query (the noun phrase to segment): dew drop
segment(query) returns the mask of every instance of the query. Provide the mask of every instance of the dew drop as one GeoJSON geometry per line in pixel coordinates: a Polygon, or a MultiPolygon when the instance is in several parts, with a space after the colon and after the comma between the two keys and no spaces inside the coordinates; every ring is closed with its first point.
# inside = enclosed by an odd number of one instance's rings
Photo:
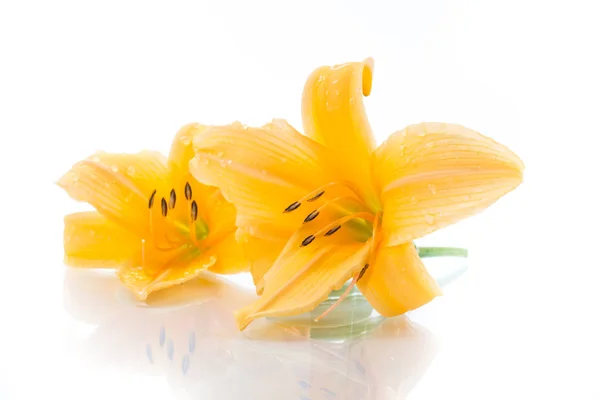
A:
{"type": "Polygon", "coordinates": [[[261,172],[264,176],[265,175],[267,174],[267,171],[264,169],[262,169],[261,172]]]}
{"type": "Polygon", "coordinates": [[[425,218],[426,222],[430,225],[432,225],[435,221],[435,220],[434,216],[430,215],[426,215],[425,218]]]}
{"type": "Polygon", "coordinates": [[[222,158],[224,156],[224,152],[218,152],[217,155],[217,157],[222,158]]]}
{"type": "Polygon", "coordinates": [[[411,201],[412,204],[416,204],[418,201],[416,197],[417,196],[412,196],[411,201]]]}
{"type": "Polygon", "coordinates": [[[182,135],[180,138],[181,143],[185,146],[188,146],[191,142],[192,137],[189,135],[182,135]]]}
{"type": "Polygon", "coordinates": [[[134,166],[129,166],[127,169],[127,173],[128,175],[133,177],[135,175],[135,171],[136,171],[134,166]]]}
{"type": "Polygon", "coordinates": [[[125,198],[125,200],[124,198],[125,203],[130,203],[133,198],[133,193],[129,193],[125,198]]]}
{"type": "Polygon", "coordinates": [[[111,167],[111,170],[116,173],[117,172],[119,171],[119,167],[115,164],[114,163],[111,167]]]}
{"type": "Polygon", "coordinates": [[[432,184],[428,184],[428,188],[431,194],[436,194],[437,191],[434,185],[432,184]]]}

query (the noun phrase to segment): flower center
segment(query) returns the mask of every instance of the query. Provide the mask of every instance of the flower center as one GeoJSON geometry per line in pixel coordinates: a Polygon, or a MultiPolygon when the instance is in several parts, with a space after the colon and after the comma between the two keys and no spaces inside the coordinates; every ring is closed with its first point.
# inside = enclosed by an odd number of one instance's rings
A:
{"type": "Polygon", "coordinates": [[[178,197],[175,188],[171,189],[168,195],[161,197],[160,204],[155,207],[157,196],[156,188],[151,194],[148,201],[150,235],[153,240],[154,247],[160,250],[167,251],[175,249],[187,244],[192,244],[199,247],[199,240],[205,239],[208,234],[209,230],[205,221],[198,217],[198,204],[193,198],[192,186],[187,181],[183,189],[185,202],[178,201],[178,197]],[[159,215],[155,215],[160,211],[159,215]]]}
{"type": "Polygon", "coordinates": [[[346,290],[335,303],[322,314],[314,320],[317,321],[324,317],[339,305],[348,295],[354,286],[363,276],[373,261],[373,255],[379,238],[377,234],[381,220],[381,212],[373,212],[351,184],[343,182],[331,182],[313,191],[291,204],[282,212],[287,213],[297,213],[301,206],[307,203],[317,203],[310,213],[306,215],[297,233],[306,231],[307,235],[297,243],[299,247],[313,246],[328,240],[332,240],[332,236],[337,235],[344,231],[348,236],[343,240],[356,241],[366,243],[370,247],[363,268],[354,275],[346,290]]]}

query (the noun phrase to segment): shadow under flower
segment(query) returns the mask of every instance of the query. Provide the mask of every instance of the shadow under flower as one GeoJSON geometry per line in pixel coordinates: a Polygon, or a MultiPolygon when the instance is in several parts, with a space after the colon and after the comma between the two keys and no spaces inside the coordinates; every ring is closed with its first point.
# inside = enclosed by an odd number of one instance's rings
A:
{"type": "Polygon", "coordinates": [[[426,371],[437,351],[434,338],[427,330],[402,316],[377,322],[362,335],[344,340],[328,341],[311,339],[305,326],[298,327],[292,322],[277,324],[267,320],[259,321],[244,332],[238,332],[232,312],[255,298],[253,293],[221,278],[210,276],[158,293],[143,305],[135,301],[114,276],[87,270],[67,269],[64,283],[65,307],[74,318],[97,327],[85,342],[82,351],[85,359],[97,365],[126,367],[148,376],[165,376],[174,394],[182,398],[257,399],[300,399],[305,400],[402,398],[410,392],[426,371]]]}

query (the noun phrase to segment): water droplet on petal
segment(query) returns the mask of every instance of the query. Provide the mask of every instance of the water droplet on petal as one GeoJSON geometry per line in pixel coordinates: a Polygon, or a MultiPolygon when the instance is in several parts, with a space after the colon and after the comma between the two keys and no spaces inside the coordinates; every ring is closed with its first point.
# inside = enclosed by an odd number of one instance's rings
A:
{"type": "Polygon", "coordinates": [[[133,177],[135,175],[135,171],[136,171],[134,166],[129,166],[127,169],[127,173],[128,175],[133,177]]]}
{"type": "Polygon", "coordinates": [[[412,196],[411,201],[412,204],[416,204],[418,201],[419,200],[415,197],[417,196],[412,196]]]}
{"type": "Polygon", "coordinates": [[[267,171],[263,169],[262,168],[261,173],[264,175],[268,174],[267,173],[267,171]]]}
{"type": "Polygon", "coordinates": [[[428,188],[431,194],[436,194],[437,191],[435,186],[432,184],[428,184],[428,188]]]}
{"type": "Polygon", "coordinates": [[[184,146],[188,146],[191,142],[192,137],[189,135],[182,135],[179,139],[184,146]]]}
{"type": "Polygon", "coordinates": [[[114,163],[111,167],[111,170],[116,173],[117,172],[119,171],[119,167],[115,164],[114,163]]]}
{"type": "Polygon", "coordinates": [[[217,155],[217,157],[222,158],[224,156],[224,152],[220,151],[222,152],[218,152],[217,155]]]}
{"type": "Polygon", "coordinates": [[[434,216],[430,215],[426,215],[425,218],[426,222],[430,225],[432,225],[435,221],[435,220],[434,216]]]}

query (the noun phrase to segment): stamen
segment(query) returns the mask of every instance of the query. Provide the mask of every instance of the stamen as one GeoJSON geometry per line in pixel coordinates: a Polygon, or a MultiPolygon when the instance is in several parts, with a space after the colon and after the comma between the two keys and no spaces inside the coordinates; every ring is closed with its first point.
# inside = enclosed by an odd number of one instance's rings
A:
{"type": "Polygon", "coordinates": [[[316,200],[322,196],[325,192],[323,189],[322,191],[321,191],[314,196],[314,197],[307,199],[308,202],[312,202],[316,200]]]}
{"type": "Polygon", "coordinates": [[[176,204],[176,193],[174,189],[171,189],[170,193],[169,206],[170,209],[174,209],[176,204]]]}
{"type": "Polygon", "coordinates": [[[357,278],[357,282],[363,277],[366,271],[369,267],[369,264],[367,263],[360,272],[357,278]]]}
{"type": "Polygon", "coordinates": [[[188,203],[190,211],[189,220],[189,229],[191,237],[191,239],[194,245],[198,245],[196,230],[196,225],[195,223],[197,219],[198,215],[198,208],[197,204],[195,200],[190,203],[189,199],[188,198],[188,203]]]}
{"type": "Polygon", "coordinates": [[[148,207],[150,210],[153,206],[154,200],[157,190],[155,189],[152,193],[149,199],[148,206],[148,207]]]}
{"type": "Polygon", "coordinates": [[[161,209],[162,215],[163,217],[167,217],[168,210],[167,203],[164,197],[161,200],[161,209]]]}
{"type": "Polygon", "coordinates": [[[326,232],[324,236],[330,236],[334,234],[336,232],[341,228],[341,225],[337,225],[337,226],[333,228],[326,232]]]}
{"type": "Polygon", "coordinates": [[[191,204],[191,217],[193,222],[195,222],[197,219],[198,211],[198,207],[196,202],[194,199],[191,204]]]}
{"type": "Polygon", "coordinates": [[[347,215],[327,225],[323,228],[317,231],[313,236],[319,236],[325,234],[324,236],[329,236],[336,232],[342,225],[351,220],[356,219],[363,219],[370,222],[373,222],[374,218],[370,212],[358,212],[351,214],[347,215]]]}
{"type": "Polygon", "coordinates": [[[291,212],[295,210],[301,206],[301,203],[296,201],[287,207],[283,212],[286,213],[291,212]]]}
{"type": "Polygon", "coordinates": [[[314,241],[315,237],[314,235],[310,235],[304,239],[301,244],[301,247],[304,247],[308,245],[314,241]]]}
{"type": "Polygon", "coordinates": [[[356,197],[360,199],[360,196],[357,190],[355,190],[350,182],[330,182],[314,190],[303,197],[296,202],[301,203],[305,201],[311,202],[318,199],[325,194],[325,189],[337,186],[346,188],[350,190],[356,197]]]}
{"type": "Polygon", "coordinates": [[[315,219],[319,214],[320,213],[319,210],[314,210],[304,219],[304,223],[310,222],[311,221],[315,219]]]}
{"type": "Polygon", "coordinates": [[[186,200],[190,201],[192,197],[192,189],[189,183],[190,182],[186,182],[184,190],[184,192],[186,200]]]}

